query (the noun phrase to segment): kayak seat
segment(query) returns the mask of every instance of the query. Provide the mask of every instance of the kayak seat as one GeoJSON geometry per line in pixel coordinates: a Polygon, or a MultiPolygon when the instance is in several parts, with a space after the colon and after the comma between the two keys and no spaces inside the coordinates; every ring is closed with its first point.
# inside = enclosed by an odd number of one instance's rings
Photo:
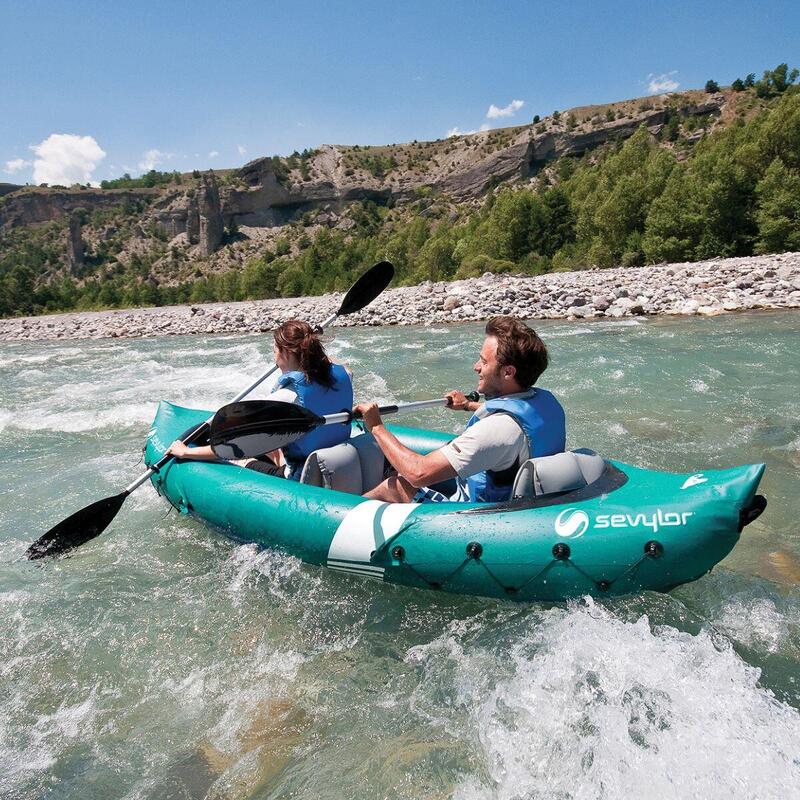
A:
{"type": "Polygon", "coordinates": [[[385,458],[371,433],[355,436],[344,443],[314,451],[307,457],[300,478],[301,483],[330,489],[351,494],[360,495],[378,485],[384,478],[385,458]]]}
{"type": "Polygon", "coordinates": [[[582,448],[549,456],[527,459],[521,466],[515,478],[512,490],[512,499],[529,498],[570,491],[584,487],[594,482],[603,474],[605,467],[605,460],[592,450],[582,448]]]}

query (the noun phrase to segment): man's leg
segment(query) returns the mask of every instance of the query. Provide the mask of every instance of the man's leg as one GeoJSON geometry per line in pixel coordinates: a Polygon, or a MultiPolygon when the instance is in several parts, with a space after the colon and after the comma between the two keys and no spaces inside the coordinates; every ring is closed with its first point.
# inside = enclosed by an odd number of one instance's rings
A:
{"type": "Polygon", "coordinates": [[[395,474],[385,480],[373,489],[363,495],[368,498],[379,500],[384,502],[407,503],[412,501],[418,490],[410,484],[405,478],[395,474]]]}

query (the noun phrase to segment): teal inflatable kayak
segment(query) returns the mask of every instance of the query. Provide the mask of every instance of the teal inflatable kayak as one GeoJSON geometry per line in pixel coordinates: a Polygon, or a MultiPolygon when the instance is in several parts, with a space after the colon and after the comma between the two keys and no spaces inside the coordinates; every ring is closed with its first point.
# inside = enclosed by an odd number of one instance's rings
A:
{"type": "MultiPolygon", "coordinates": [[[[383,476],[384,460],[371,437],[354,426],[350,442],[310,455],[300,484],[223,462],[171,461],[151,478],[156,490],[182,513],[193,515],[236,540],[282,550],[307,562],[351,575],[419,588],[524,601],[556,601],[583,595],[618,595],[645,590],[665,591],[703,576],[732,550],[744,526],[760,514],[767,502],[756,493],[764,464],[677,474],[642,469],[580,450],[525,462],[514,484],[513,500],[497,504],[450,503],[389,504],[361,497],[361,492],[376,484],[383,476]]],[[[144,456],[148,467],[159,460],[171,442],[212,414],[208,411],[188,409],[161,402],[148,437],[144,456]]],[[[418,452],[429,452],[453,437],[443,433],[392,426],[399,439],[418,452]]]]}

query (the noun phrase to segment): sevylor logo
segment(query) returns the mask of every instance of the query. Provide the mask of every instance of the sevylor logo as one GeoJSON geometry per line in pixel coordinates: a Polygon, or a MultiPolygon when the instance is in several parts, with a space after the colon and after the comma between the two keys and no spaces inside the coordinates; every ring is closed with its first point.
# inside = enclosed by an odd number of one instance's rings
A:
{"type": "Polygon", "coordinates": [[[587,514],[582,510],[571,508],[567,508],[560,513],[556,519],[555,524],[555,529],[557,534],[562,537],[573,537],[577,538],[583,535],[588,528],[590,520],[587,514]]]}
{"type": "MultiPolygon", "coordinates": [[[[643,527],[648,528],[654,532],[666,527],[684,526],[695,512],[666,512],[658,508],[654,514],[637,513],[633,514],[604,514],[596,515],[592,521],[594,529],[619,528],[632,528],[643,527]]],[[[590,519],[587,513],[579,509],[566,508],[557,517],[554,525],[556,533],[562,537],[579,538],[589,529],[590,519]]]]}

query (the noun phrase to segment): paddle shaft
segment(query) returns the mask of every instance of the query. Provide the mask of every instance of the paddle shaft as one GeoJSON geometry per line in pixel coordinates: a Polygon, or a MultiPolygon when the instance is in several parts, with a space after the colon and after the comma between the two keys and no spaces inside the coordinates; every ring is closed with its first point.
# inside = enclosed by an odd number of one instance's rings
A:
{"type": "MultiPolygon", "coordinates": [[[[156,473],[174,457],[170,454],[166,454],[150,468],[138,477],[123,490],[123,494],[128,495],[148,480],[152,475],[156,473]]],[[[273,365],[267,371],[234,398],[231,402],[237,402],[242,400],[279,369],[277,365],[273,365]]],[[[209,429],[212,416],[193,431],[183,440],[183,444],[189,444],[201,438],[209,429]]],[[[338,312],[332,314],[323,322],[319,326],[321,332],[339,316],[338,312]]]]}
{"type": "MultiPolygon", "coordinates": [[[[378,412],[383,415],[412,413],[417,410],[439,406],[448,407],[453,404],[450,397],[418,401],[400,405],[395,404],[378,407],[378,412]]],[[[318,424],[323,425],[342,423],[346,424],[362,418],[361,414],[357,412],[340,412],[320,417],[325,421],[318,424]]],[[[479,400],[479,395],[473,392],[466,396],[468,400],[475,401],[479,400]]]]}
{"type": "MultiPolygon", "coordinates": [[[[441,398],[433,400],[419,401],[401,405],[394,404],[378,407],[378,412],[382,415],[399,414],[408,413],[420,409],[449,405],[449,398],[441,398]]],[[[324,421],[319,425],[327,425],[341,423],[347,424],[354,420],[362,419],[361,413],[355,412],[341,412],[321,417],[324,421]]]]}

